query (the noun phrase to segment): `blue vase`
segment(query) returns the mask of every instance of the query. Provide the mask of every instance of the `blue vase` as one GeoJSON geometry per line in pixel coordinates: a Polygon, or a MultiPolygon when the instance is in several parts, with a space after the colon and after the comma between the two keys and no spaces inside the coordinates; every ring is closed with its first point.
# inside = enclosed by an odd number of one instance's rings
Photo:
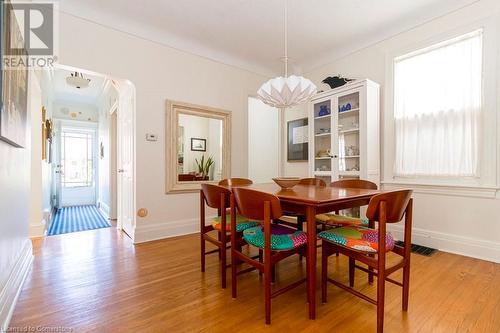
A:
{"type": "Polygon", "coordinates": [[[329,114],[330,114],[330,112],[327,106],[326,105],[322,105],[321,104],[320,109],[318,116],[325,116],[329,114]]]}
{"type": "Polygon", "coordinates": [[[351,110],[352,107],[350,103],[347,103],[345,107],[346,107],[346,111],[351,110]]]}

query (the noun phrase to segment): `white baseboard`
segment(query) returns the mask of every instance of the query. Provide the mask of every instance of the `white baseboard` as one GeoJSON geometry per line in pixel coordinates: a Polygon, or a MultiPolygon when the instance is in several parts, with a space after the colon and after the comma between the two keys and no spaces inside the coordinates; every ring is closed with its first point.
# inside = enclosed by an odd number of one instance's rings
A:
{"type": "MultiPolygon", "coordinates": [[[[500,263],[500,243],[482,240],[460,236],[428,230],[417,228],[413,228],[412,233],[412,242],[421,245],[437,249],[441,251],[457,254],[484,260],[500,263]]],[[[403,227],[398,225],[387,226],[388,228],[396,239],[401,240],[403,239],[403,227]]]]}
{"type": "Polygon", "coordinates": [[[106,219],[109,219],[110,211],[110,209],[108,205],[101,201],[99,201],[97,205],[100,211],[106,219]]]}
{"type": "MultiPolygon", "coordinates": [[[[190,219],[166,222],[142,224],[137,225],[135,231],[134,243],[139,243],[156,240],[195,233],[199,232],[199,218],[193,218],[195,219],[190,219]]],[[[207,217],[207,221],[211,220],[212,217],[207,217]]]]}
{"type": "Polygon", "coordinates": [[[47,223],[45,219],[43,219],[40,223],[36,224],[30,224],[29,227],[29,237],[41,237],[45,236],[45,232],[47,228],[46,225],[47,223]]]}
{"type": "Polygon", "coordinates": [[[27,238],[18,260],[15,264],[7,281],[0,293],[0,332],[6,332],[15,307],[16,303],[24,282],[33,262],[32,245],[31,241],[27,238]]]}

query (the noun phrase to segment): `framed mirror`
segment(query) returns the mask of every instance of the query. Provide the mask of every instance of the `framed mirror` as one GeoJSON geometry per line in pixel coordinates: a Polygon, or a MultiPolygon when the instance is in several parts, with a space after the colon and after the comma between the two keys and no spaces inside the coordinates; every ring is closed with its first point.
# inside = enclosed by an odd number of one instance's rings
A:
{"type": "Polygon", "coordinates": [[[201,188],[201,183],[217,183],[222,179],[230,177],[230,149],[231,127],[231,113],[227,111],[196,105],[181,102],[167,101],[166,106],[166,193],[195,192],[201,188]]]}

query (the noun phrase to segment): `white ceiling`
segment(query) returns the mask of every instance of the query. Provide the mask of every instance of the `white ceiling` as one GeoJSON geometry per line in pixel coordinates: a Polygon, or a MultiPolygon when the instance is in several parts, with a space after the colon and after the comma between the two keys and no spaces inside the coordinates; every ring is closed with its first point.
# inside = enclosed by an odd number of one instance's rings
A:
{"type": "Polygon", "coordinates": [[[74,104],[94,105],[95,106],[100,95],[103,91],[106,78],[102,76],[98,76],[83,74],[85,78],[90,79],[89,87],[80,89],[74,87],[67,84],[66,79],[72,72],[68,70],[59,68],[55,68],[53,74],[53,82],[52,80],[53,88],[54,100],[60,102],[70,102],[74,104]]]}
{"type": "MultiPolygon", "coordinates": [[[[279,59],[283,54],[283,0],[80,0],[60,0],[62,11],[182,50],[218,61],[267,75],[282,73],[282,64],[279,59]]],[[[305,71],[353,51],[384,39],[479,0],[288,0],[289,12],[289,56],[296,71],[305,71]]]]}

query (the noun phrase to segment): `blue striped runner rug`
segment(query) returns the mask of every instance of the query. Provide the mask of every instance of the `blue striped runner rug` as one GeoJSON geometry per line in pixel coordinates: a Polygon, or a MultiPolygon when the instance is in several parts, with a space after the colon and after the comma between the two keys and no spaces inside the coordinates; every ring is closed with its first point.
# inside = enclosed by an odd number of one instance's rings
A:
{"type": "Polygon", "coordinates": [[[95,205],[86,205],[84,206],[78,206],[64,207],[57,210],[49,227],[48,234],[49,236],[67,233],[104,228],[111,227],[110,223],[103,217],[95,205]]]}

